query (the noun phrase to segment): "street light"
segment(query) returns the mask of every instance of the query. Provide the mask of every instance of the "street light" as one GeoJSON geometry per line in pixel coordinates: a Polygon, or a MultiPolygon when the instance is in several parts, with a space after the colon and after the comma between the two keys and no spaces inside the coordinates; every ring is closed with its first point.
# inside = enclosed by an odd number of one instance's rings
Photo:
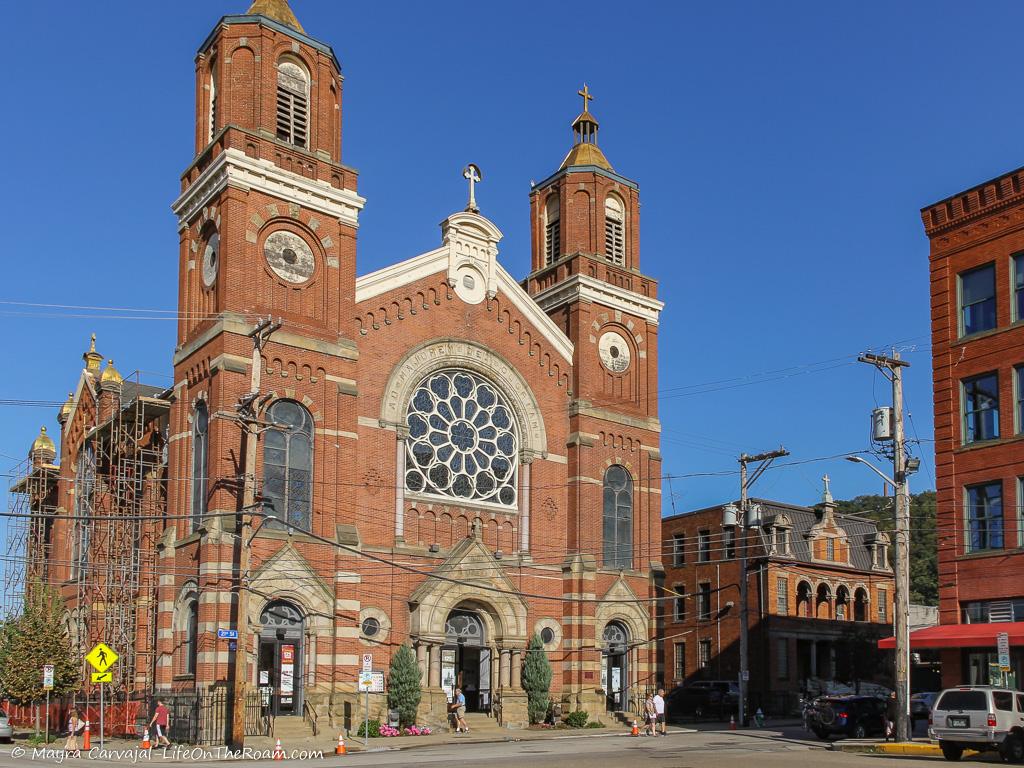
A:
{"type": "Polygon", "coordinates": [[[895,683],[899,705],[896,726],[898,740],[904,740],[909,738],[910,658],[909,615],[909,491],[907,481],[908,476],[919,469],[921,460],[914,458],[896,463],[895,481],[861,456],[849,455],[844,459],[866,466],[894,489],[896,496],[896,513],[894,530],[896,547],[895,591],[894,632],[896,644],[895,683]]]}

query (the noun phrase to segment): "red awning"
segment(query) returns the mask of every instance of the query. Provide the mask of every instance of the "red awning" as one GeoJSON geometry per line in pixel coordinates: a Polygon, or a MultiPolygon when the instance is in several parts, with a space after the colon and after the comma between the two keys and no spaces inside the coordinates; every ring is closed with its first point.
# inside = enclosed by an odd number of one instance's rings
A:
{"type": "MultiPolygon", "coordinates": [[[[1024,622],[1003,622],[999,623],[960,624],[937,625],[912,632],[910,636],[912,648],[932,648],[995,647],[997,642],[996,637],[999,633],[1008,633],[1010,645],[1024,645],[1024,622]]],[[[895,649],[895,637],[878,640],[878,648],[883,649],[895,649]]]]}

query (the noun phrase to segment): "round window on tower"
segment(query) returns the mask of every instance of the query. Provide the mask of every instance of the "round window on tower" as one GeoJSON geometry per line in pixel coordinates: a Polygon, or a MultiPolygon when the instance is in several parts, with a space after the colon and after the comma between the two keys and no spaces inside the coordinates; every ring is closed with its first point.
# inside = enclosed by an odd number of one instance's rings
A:
{"type": "Polygon", "coordinates": [[[219,265],[219,235],[215,230],[207,239],[205,244],[201,267],[202,278],[204,286],[208,288],[212,287],[216,279],[219,265]]]}
{"type": "Polygon", "coordinates": [[[628,368],[631,361],[630,348],[622,335],[614,331],[608,331],[601,336],[598,345],[600,358],[604,366],[613,373],[624,373],[628,368]]]}
{"type": "Polygon", "coordinates": [[[555,640],[555,634],[553,629],[549,627],[545,627],[541,630],[540,635],[541,639],[544,644],[549,644],[555,640]]]}
{"type": "Polygon", "coordinates": [[[292,284],[301,284],[307,282],[313,275],[315,268],[315,258],[311,248],[301,236],[288,230],[277,230],[268,235],[264,243],[264,254],[268,264],[277,276],[292,284]]]}

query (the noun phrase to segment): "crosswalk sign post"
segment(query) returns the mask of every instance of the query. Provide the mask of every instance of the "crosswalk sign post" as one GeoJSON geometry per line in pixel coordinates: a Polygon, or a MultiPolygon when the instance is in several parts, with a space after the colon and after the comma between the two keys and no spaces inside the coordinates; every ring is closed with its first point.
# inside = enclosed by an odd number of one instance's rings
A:
{"type": "Polygon", "coordinates": [[[92,676],[92,682],[100,684],[100,718],[99,729],[100,749],[103,750],[104,740],[104,683],[112,683],[112,675],[111,668],[119,658],[115,651],[102,642],[98,642],[86,656],[86,659],[96,671],[92,676]]]}

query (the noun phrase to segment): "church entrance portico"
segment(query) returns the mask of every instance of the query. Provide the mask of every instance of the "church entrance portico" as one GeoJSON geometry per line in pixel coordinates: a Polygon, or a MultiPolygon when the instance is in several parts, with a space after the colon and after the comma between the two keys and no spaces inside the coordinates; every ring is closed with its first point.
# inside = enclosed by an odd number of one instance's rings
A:
{"type": "Polygon", "coordinates": [[[449,701],[453,701],[455,688],[460,688],[465,696],[467,712],[491,712],[492,691],[498,681],[492,680],[492,649],[487,646],[484,625],[476,611],[454,610],[447,618],[445,630],[445,644],[442,648],[441,671],[442,685],[449,701]]]}
{"type": "Polygon", "coordinates": [[[303,689],[303,676],[302,672],[304,621],[298,608],[290,602],[280,600],[269,603],[262,612],[257,671],[258,686],[264,705],[274,717],[296,715],[302,713],[303,689]]]}

